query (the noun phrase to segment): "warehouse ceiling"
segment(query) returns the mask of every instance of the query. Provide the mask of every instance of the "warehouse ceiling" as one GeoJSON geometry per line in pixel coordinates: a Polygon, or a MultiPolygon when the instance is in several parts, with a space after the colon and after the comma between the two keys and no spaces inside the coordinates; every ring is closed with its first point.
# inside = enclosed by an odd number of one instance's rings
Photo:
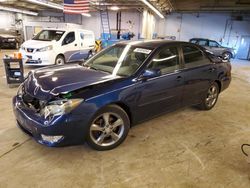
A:
{"type": "MultiPolygon", "coordinates": [[[[163,13],[176,12],[198,12],[207,11],[211,12],[215,11],[220,12],[250,12],[250,0],[151,0],[149,1],[163,13]]],[[[147,7],[142,1],[138,0],[139,1],[129,0],[91,0],[91,11],[95,11],[99,9],[104,5],[107,5],[109,8],[113,6],[117,6],[122,10],[137,10],[141,11],[142,9],[147,7]]],[[[45,10],[48,11],[53,10],[53,12],[62,12],[62,10],[53,8],[43,5],[39,5],[31,1],[35,1],[36,0],[0,0],[0,6],[2,6],[37,12],[45,10]]],[[[62,0],[48,0],[50,1],[43,0],[39,0],[46,3],[55,3],[61,6],[63,2],[62,0]]]]}

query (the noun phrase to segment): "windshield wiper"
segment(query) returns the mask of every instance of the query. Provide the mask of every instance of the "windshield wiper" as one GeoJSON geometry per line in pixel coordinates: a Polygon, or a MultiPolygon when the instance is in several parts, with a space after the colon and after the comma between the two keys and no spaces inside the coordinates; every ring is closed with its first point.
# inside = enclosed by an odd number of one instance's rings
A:
{"type": "Polygon", "coordinates": [[[81,65],[90,69],[97,70],[98,70],[98,69],[94,67],[84,63],[81,65]]]}

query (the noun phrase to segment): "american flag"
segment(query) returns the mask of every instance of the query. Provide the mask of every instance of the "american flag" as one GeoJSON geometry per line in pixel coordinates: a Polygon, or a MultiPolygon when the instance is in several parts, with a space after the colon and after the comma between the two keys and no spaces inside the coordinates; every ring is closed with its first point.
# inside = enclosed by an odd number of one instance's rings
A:
{"type": "Polygon", "coordinates": [[[64,13],[73,14],[77,14],[88,13],[89,11],[89,0],[64,0],[64,13]]]}

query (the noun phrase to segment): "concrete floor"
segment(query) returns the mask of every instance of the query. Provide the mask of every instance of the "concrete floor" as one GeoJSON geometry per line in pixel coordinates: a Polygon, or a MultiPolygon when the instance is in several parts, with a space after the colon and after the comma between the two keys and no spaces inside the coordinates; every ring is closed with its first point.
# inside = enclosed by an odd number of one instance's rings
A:
{"type": "MultiPolygon", "coordinates": [[[[241,153],[240,146],[244,143],[250,143],[250,62],[236,60],[232,61],[233,69],[233,79],[229,89],[222,93],[215,108],[210,111],[199,111],[193,108],[182,109],[139,125],[132,128],[126,141],[115,150],[103,152],[92,151],[88,146],[76,146],[60,148],[49,148],[38,144],[23,133],[16,127],[11,105],[11,98],[16,92],[17,88],[8,88],[5,81],[2,61],[0,65],[0,166],[1,171],[0,180],[0,187],[85,187],[89,188],[94,187],[100,188],[107,187],[194,187],[214,187],[223,188],[250,187],[250,165],[247,158],[241,153]]],[[[250,153],[250,148],[246,151],[250,153]]]]}

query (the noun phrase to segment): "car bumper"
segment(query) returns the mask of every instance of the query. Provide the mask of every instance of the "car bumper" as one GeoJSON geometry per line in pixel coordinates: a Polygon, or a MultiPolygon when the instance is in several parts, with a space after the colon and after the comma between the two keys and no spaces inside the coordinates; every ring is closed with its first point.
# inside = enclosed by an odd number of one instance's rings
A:
{"type": "Polygon", "coordinates": [[[10,49],[8,48],[15,49],[17,45],[16,46],[16,42],[9,42],[7,43],[1,43],[0,47],[4,49],[10,49]]]}
{"type": "Polygon", "coordinates": [[[78,116],[70,115],[61,116],[56,118],[51,121],[49,121],[42,116],[38,114],[33,110],[26,106],[23,102],[21,98],[16,95],[13,99],[13,110],[17,121],[17,125],[26,133],[33,137],[38,143],[49,146],[53,147],[54,146],[59,146],[74,145],[84,143],[86,135],[88,126],[87,121],[88,117],[83,120],[83,117],[78,116]],[[52,138],[57,138],[52,143],[51,140],[52,138]]]}
{"type": "Polygon", "coordinates": [[[38,66],[53,65],[55,62],[55,56],[53,52],[54,51],[38,52],[32,53],[24,51],[25,50],[20,50],[21,54],[22,54],[23,60],[24,65],[31,65],[38,66]]]}

